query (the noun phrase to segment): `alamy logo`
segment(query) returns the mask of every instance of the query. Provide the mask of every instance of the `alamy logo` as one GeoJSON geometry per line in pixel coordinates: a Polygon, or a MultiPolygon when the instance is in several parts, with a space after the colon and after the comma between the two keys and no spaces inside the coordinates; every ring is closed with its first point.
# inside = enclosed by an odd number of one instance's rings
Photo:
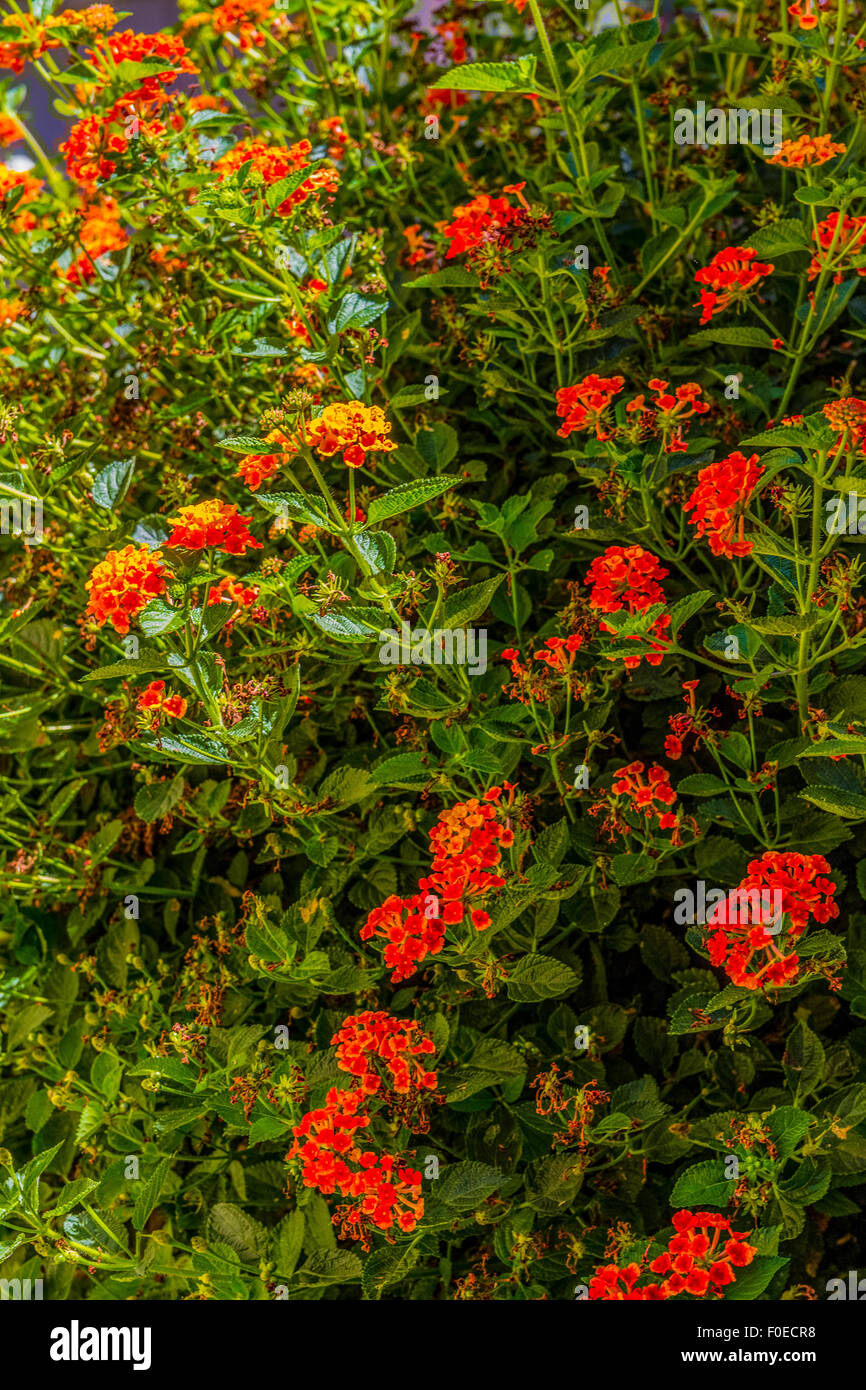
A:
{"type": "Polygon", "coordinates": [[[860,497],[856,492],[848,492],[847,501],[843,495],[837,495],[825,501],[826,527],[828,534],[866,534],[866,496],[860,497]]]}
{"type": "Polygon", "coordinates": [[[50,1358],[55,1361],[132,1361],[134,1370],[148,1370],[151,1365],[151,1327],[99,1327],[87,1326],[80,1328],[78,1320],[73,1319],[69,1327],[55,1327],[51,1333],[50,1358]]]}
{"type": "Polygon", "coordinates": [[[19,535],[28,540],[43,541],[43,504],[41,499],[34,500],[27,498],[23,502],[20,498],[0,500],[0,533],[7,535],[19,535]]]}
{"type": "Polygon", "coordinates": [[[782,141],[782,109],[756,108],[707,109],[705,101],[699,101],[695,110],[684,108],[677,109],[674,114],[674,140],[677,145],[692,144],[712,146],[722,144],[750,144],[763,146],[765,150],[778,151],[782,141]]]}
{"type": "Polygon", "coordinates": [[[33,1280],[15,1277],[10,1279],[0,1278],[0,1301],[13,1300],[20,1301],[43,1300],[43,1282],[42,1278],[33,1280]]]}
{"type": "Polygon", "coordinates": [[[780,889],[738,889],[708,888],[704,880],[696,880],[695,889],[683,888],[675,890],[674,920],[678,925],[706,924],[710,916],[715,926],[763,925],[768,934],[775,935],[780,932],[783,919],[783,895],[780,889]]]}
{"type": "Polygon", "coordinates": [[[866,1278],[858,1278],[859,1271],[850,1270],[848,1274],[847,1282],[840,1277],[827,1280],[826,1287],[829,1301],[849,1300],[856,1301],[866,1301],[866,1278]]]}
{"type": "Polygon", "coordinates": [[[470,675],[483,675],[487,668],[487,629],[436,629],[412,628],[404,620],[399,633],[394,629],[386,629],[379,632],[380,649],[379,660],[384,665],[465,665],[470,675]]]}

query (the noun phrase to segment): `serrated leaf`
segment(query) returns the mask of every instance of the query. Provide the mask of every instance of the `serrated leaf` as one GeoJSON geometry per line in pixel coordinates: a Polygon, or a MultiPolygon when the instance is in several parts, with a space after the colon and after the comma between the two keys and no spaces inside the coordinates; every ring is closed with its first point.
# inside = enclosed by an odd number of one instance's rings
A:
{"type": "Polygon", "coordinates": [[[461,483],[461,479],[455,476],[447,475],[440,477],[407,482],[372,500],[368,512],[366,526],[371,526],[391,517],[413,509],[422,505],[461,483]]]}

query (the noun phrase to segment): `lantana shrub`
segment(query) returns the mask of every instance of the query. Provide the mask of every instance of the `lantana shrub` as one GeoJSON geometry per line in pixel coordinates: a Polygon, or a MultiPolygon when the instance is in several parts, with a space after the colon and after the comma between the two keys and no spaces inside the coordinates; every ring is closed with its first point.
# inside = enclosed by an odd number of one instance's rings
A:
{"type": "Polygon", "coordinates": [[[105,4],[75,10],[36,0],[0,22],[0,531],[0,945],[4,958],[0,1277],[42,1280],[51,1299],[739,1300],[831,1297],[860,1259],[866,1122],[866,632],[860,548],[866,528],[866,176],[863,172],[866,16],[862,3],[599,5],[520,0],[413,8],[408,0],[182,3],[171,31],[143,35],[105,4]],[[38,88],[66,126],[58,148],[44,148],[31,117],[38,88]]]}

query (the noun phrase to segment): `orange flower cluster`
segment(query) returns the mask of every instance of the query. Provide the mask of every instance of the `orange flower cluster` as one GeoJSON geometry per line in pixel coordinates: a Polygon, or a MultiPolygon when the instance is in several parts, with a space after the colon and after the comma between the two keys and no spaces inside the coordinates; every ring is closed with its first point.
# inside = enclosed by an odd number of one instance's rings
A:
{"type": "Polygon", "coordinates": [[[94,189],[98,181],[110,178],[117,170],[117,156],[125,153],[129,147],[129,140],[121,129],[111,129],[117,125],[127,129],[127,121],[137,121],[138,136],[154,139],[166,133],[166,125],[154,115],[154,111],[160,105],[159,101],[142,102],[133,95],[125,97],[112,105],[104,114],[87,116],[72,126],[66,141],[60,143],[59,149],[64,153],[67,173],[86,190],[94,189]]]}
{"type": "Polygon", "coordinates": [[[326,406],[320,415],[305,425],[302,437],[323,459],[342,452],[343,461],[348,467],[357,468],[363,466],[368,453],[390,451],[397,448],[396,442],[389,438],[391,426],[380,407],[365,405],[359,402],[338,402],[326,406]]]}
{"type": "MultiPolygon", "coordinates": [[[[655,604],[666,601],[660,582],[669,573],[651,553],[636,545],[630,547],[612,546],[594,560],[586,574],[585,582],[592,586],[589,598],[589,605],[598,612],[611,614],[626,608],[631,615],[644,613],[655,604]]],[[[658,666],[663,659],[665,648],[652,641],[647,650],[623,660],[628,669],[637,668],[643,656],[649,665],[658,666]]],[[[660,614],[650,628],[651,636],[662,639],[670,624],[670,615],[660,614]]],[[[615,633],[615,627],[600,621],[600,632],[615,633]]],[[[639,634],[633,634],[627,640],[643,641],[639,634]]]]}
{"type": "Polygon", "coordinates": [[[831,428],[840,436],[829,453],[836,454],[842,447],[843,440],[847,434],[846,448],[856,452],[866,450],[866,401],[855,397],[847,397],[829,403],[821,409],[831,428]]]}
{"type": "Polygon", "coordinates": [[[248,528],[251,517],[240,515],[237,505],[215,500],[210,500],[181,508],[173,523],[173,529],[165,544],[167,548],[183,548],[194,551],[212,547],[222,549],[231,554],[244,554],[249,548],[262,548],[262,544],[250,535],[248,528]]]}
{"type": "Polygon", "coordinates": [[[818,26],[821,16],[827,13],[830,5],[823,0],[797,0],[787,8],[789,16],[798,23],[800,29],[806,31],[812,30],[818,26]]]}
{"type": "Polygon", "coordinates": [[[117,203],[112,198],[105,198],[84,206],[78,239],[84,250],[61,275],[71,285],[82,285],[96,278],[97,271],[94,263],[103,255],[113,250],[121,249],[128,244],[128,235],[120,224],[120,213],[117,203]]]}
{"type": "Polygon", "coordinates": [[[687,452],[688,447],[683,436],[685,422],[696,415],[706,414],[710,409],[709,404],[698,400],[703,388],[695,383],[683,383],[670,392],[668,382],[660,379],[651,379],[648,384],[649,389],[655,393],[655,398],[650,407],[645,404],[645,397],[640,395],[625,405],[627,414],[637,414],[641,428],[650,428],[652,432],[661,434],[665,451],[669,453],[687,452]]]}
{"type": "Polygon", "coordinates": [[[708,916],[706,925],[711,965],[724,968],[732,983],[753,990],[794,984],[799,974],[799,956],[790,948],[803,933],[811,917],[822,924],[840,915],[835,899],[836,885],[824,876],[830,872],[829,862],[820,854],[807,855],[791,852],[766,851],[762,857],[749,863],[747,877],[708,916]]]}
{"type": "Polygon", "coordinates": [[[149,550],[147,546],[127,545],[122,551],[111,550],[94,568],[86,584],[89,594],[89,600],[85,616],[94,618],[101,627],[110,621],[116,632],[123,634],[129,632],[130,620],[138,615],[152,599],[162,595],[166,588],[165,571],[160,552],[149,550]]]}
{"type": "Polygon", "coordinates": [[[621,1267],[614,1263],[597,1268],[588,1286],[589,1300],[646,1301],[662,1301],[681,1294],[720,1298],[724,1287],[736,1281],[735,1269],[747,1267],[754,1258],[758,1248],[747,1243],[746,1234],[733,1231],[730,1221],[718,1213],[682,1211],[675,1212],[672,1221],[676,1234],[668,1241],[666,1250],[647,1265],[644,1260],[621,1267]],[[658,1282],[638,1283],[648,1271],[663,1278],[658,1282]]]}
{"type": "Polygon", "coordinates": [[[699,536],[708,535],[710,548],[714,555],[729,558],[748,556],[753,548],[753,543],[744,538],[744,510],[764,469],[755,453],[747,459],[741,452],[734,451],[726,458],[699,470],[696,486],[687,501],[683,503],[684,510],[694,512],[688,521],[695,526],[699,536]]]}
{"type": "Polygon", "coordinates": [[[43,187],[43,181],[32,176],[29,172],[13,170],[0,163],[0,202],[14,189],[22,188],[23,192],[16,202],[12,225],[12,230],[18,233],[33,230],[37,225],[37,217],[26,209],[26,205],[38,199],[43,187]]]}
{"type": "Polygon", "coordinates": [[[0,113],[0,146],[4,147],[16,142],[23,137],[20,124],[15,118],[5,113],[0,113]]]}
{"type": "Polygon", "coordinates": [[[580,632],[571,634],[566,638],[556,636],[546,639],[543,647],[532,653],[532,660],[542,663],[545,671],[522,663],[519,650],[511,648],[502,649],[501,658],[510,662],[510,668],[514,683],[510,687],[502,686],[503,691],[523,704],[530,704],[533,700],[544,703],[549,699],[552,686],[561,686],[561,677],[567,677],[573,694],[578,694],[582,687],[573,672],[576,655],[583,645],[584,637],[580,632]]]}
{"type": "Polygon", "coordinates": [[[392,451],[399,446],[389,437],[391,426],[380,407],[364,405],[360,402],[337,402],[325,406],[320,416],[302,425],[297,434],[289,435],[278,429],[271,431],[266,437],[267,442],[285,446],[282,453],[246,455],[241,459],[235,476],[242,477],[251,490],[255,491],[298,453],[303,441],[325,459],[341,452],[344,464],[352,468],[364,467],[368,453],[392,451]]]}
{"type": "Polygon", "coordinates": [[[220,603],[231,603],[236,604],[241,608],[249,608],[255,603],[259,593],[258,585],[246,586],[241,582],[226,576],[216,584],[212,586],[208,594],[207,607],[220,603]]]}
{"type": "Polygon", "coordinates": [[[266,41],[266,35],[258,28],[268,20],[272,7],[272,0],[224,0],[213,12],[211,19],[216,34],[233,33],[237,35],[241,50],[248,50],[255,47],[262,48],[266,41]]]}
{"type": "Polygon", "coordinates": [[[111,6],[104,4],[92,4],[81,10],[66,9],[45,19],[46,28],[61,26],[81,28],[93,33],[105,32],[113,27],[118,21],[117,15],[111,6]]]}
{"type": "Polygon", "coordinates": [[[349,1201],[331,1219],[340,1226],[340,1236],[358,1239],[369,1249],[371,1227],[387,1233],[395,1225],[405,1233],[414,1230],[424,1211],[420,1172],[406,1167],[394,1156],[362,1149],[357,1138],[372,1123],[369,1108],[372,1097],[396,1108],[405,1121],[405,1097],[420,1098],[436,1088],[437,1076],[418,1063],[406,1059],[435,1052],[434,1044],[414,1022],[405,1023],[385,1013],[367,1013],[347,1018],[332,1040],[337,1049],[337,1066],[361,1079],[361,1085],[351,1090],[330,1089],[323,1107],[308,1111],[293,1129],[294,1140],[286,1161],[300,1160],[302,1184],[326,1195],[338,1194],[349,1201]]]}
{"type": "Polygon", "coordinates": [[[670,783],[670,774],[657,763],[649,767],[647,781],[644,780],[645,764],[637,760],[617,772],[612,784],[612,791],[615,796],[627,796],[631,802],[630,810],[646,818],[657,818],[659,829],[676,829],[678,825],[678,816],[668,809],[676,800],[676,793],[670,783]]]}
{"type": "Polygon", "coordinates": [[[710,411],[710,405],[699,400],[703,388],[695,382],[682,383],[671,392],[667,380],[652,378],[647,385],[654,394],[654,400],[648,404],[643,392],[625,404],[625,412],[630,418],[629,429],[613,424],[606,416],[607,409],[626,384],[623,377],[602,378],[592,372],[576,385],[559,389],[556,394],[557,414],[564,422],[557,432],[560,437],[567,438],[573,431],[594,432],[596,439],[603,442],[616,438],[619,433],[635,442],[652,435],[660,435],[663,447],[667,453],[686,452],[688,447],[685,440],[691,418],[710,411]]]}
{"type": "Polygon", "coordinates": [[[614,398],[621,392],[625,384],[624,377],[603,378],[592,372],[576,385],[559,389],[556,394],[557,406],[556,416],[565,421],[557,432],[560,437],[567,438],[574,430],[585,431],[594,430],[596,439],[603,441],[613,438],[613,433],[602,417],[614,398]]]}
{"type": "Polygon", "coordinates": [[[144,100],[151,100],[158,95],[161,87],[173,81],[179,72],[194,74],[199,72],[181,38],[163,33],[143,34],[128,30],[100,37],[88,56],[104,71],[106,84],[112,81],[115,67],[125,61],[140,63],[152,59],[165,59],[167,70],[144,77],[135,94],[144,100]]]}
{"type": "Polygon", "coordinates": [[[150,727],[154,733],[158,730],[161,716],[180,718],[185,714],[188,706],[185,698],[178,695],[165,696],[165,681],[156,680],[149,683],[138,697],[137,704],[138,710],[145,713],[153,712],[153,718],[150,727]]]}
{"type": "Polygon", "coordinates": [[[10,299],[0,298],[0,327],[4,327],[17,321],[27,312],[27,305],[21,298],[10,299]]]}
{"type": "Polygon", "coordinates": [[[451,223],[442,224],[440,229],[449,240],[445,259],[450,260],[458,255],[470,252],[493,239],[508,239],[509,230],[520,217],[520,208],[512,205],[506,197],[492,197],[481,193],[467,204],[453,208],[451,223]]]}
{"type": "Polygon", "coordinates": [[[365,1093],[372,1095],[381,1092],[383,1084],[382,1069],[388,1072],[384,1083],[400,1095],[407,1095],[413,1087],[430,1091],[436,1088],[437,1076],[418,1059],[436,1052],[433,1040],[422,1033],[417,1022],[397,1019],[385,1012],[368,1011],[346,1018],[331,1040],[331,1045],[337,1048],[337,1062],[341,1069],[358,1078],[365,1093]]]}
{"type": "Polygon", "coordinates": [[[787,168],[815,167],[824,164],[839,154],[845,153],[847,146],[840,142],[834,142],[828,134],[812,136],[803,135],[795,139],[783,141],[778,152],[767,162],[787,168]]]}
{"type": "Polygon", "coordinates": [[[701,325],[706,323],[734,303],[741,303],[762,279],[774,272],[774,264],[757,262],[755,249],[746,247],[724,248],[714,256],[708,266],[701,269],[695,274],[695,281],[702,287],[698,303],[694,306],[702,309],[701,325]]]}
{"type": "MultiPolygon", "coordinates": [[[[846,262],[866,255],[866,216],[852,217],[836,211],[830,214],[813,229],[812,238],[817,248],[810,263],[809,278],[813,279],[823,270],[834,269],[833,282],[837,284],[843,281],[843,270],[846,262]]],[[[858,276],[866,276],[866,267],[855,268],[858,276]]]]}
{"type": "MultiPolygon", "coordinates": [[[[309,140],[303,140],[288,147],[270,146],[261,141],[244,140],[215,162],[214,167],[221,181],[248,163],[260,174],[266,187],[310,166],[312,146],[309,140]]],[[[310,198],[322,192],[334,194],[339,186],[339,175],[333,167],[315,170],[275,208],[276,216],[285,217],[310,198]]]]}
{"type": "Polygon", "coordinates": [[[22,74],[26,60],[35,61],[45,53],[49,46],[45,28],[32,15],[9,13],[3,16],[3,27],[7,29],[14,27],[21,30],[21,39],[0,41],[0,68],[9,68],[16,74],[22,74]]]}
{"type": "MultiPolygon", "coordinates": [[[[492,890],[503,886],[506,880],[494,871],[501,862],[501,850],[511,846],[514,836],[507,819],[504,824],[500,821],[502,788],[490,788],[482,803],[474,798],[441,812],[429,835],[432,858],[430,875],[419,880],[418,893],[406,898],[393,895],[370,913],[360,933],[362,941],[378,936],[386,940],[384,963],[393,970],[393,984],[410,977],[427,956],[439,954],[445,942],[445,926],[462,922],[468,908],[470,921],[477,931],[485,930],[492,919],[480,904],[492,890]]],[[[513,798],[513,784],[505,782],[510,804],[513,798]]]]}

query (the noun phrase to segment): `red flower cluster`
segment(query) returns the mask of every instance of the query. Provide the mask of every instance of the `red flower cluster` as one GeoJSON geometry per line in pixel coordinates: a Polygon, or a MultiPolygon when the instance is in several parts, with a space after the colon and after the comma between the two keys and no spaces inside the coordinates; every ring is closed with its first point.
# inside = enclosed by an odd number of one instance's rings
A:
{"type": "Polygon", "coordinates": [[[543,647],[532,653],[531,660],[542,663],[546,671],[522,663],[519,650],[514,648],[502,649],[501,658],[509,661],[513,684],[501,687],[509,696],[524,704],[531,704],[533,700],[546,703],[553,689],[562,687],[562,677],[566,678],[573,694],[578,695],[582,686],[574,670],[575,656],[584,644],[584,637],[579,631],[564,638],[556,636],[546,639],[543,647]]]}
{"type": "Polygon", "coordinates": [[[394,1156],[361,1149],[357,1135],[371,1124],[369,1107],[373,1097],[391,1103],[390,1087],[381,1085],[384,1076],[370,1065],[376,1058],[384,1064],[397,1097],[436,1089],[437,1077],[415,1061],[411,1067],[405,1056],[430,1055],[436,1048],[415,1022],[404,1023],[384,1013],[367,1013],[347,1018],[332,1040],[337,1047],[337,1064],[343,1070],[362,1078],[362,1085],[351,1090],[331,1089],[327,1094],[324,1106],[307,1112],[293,1129],[295,1139],[286,1160],[300,1159],[302,1183],[326,1195],[337,1193],[349,1201],[332,1219],[340,1225],[340,1235],[360,1239],[368,1249],[370,1227],[386,1232],[396,1224],[404,1232],[413,1231],[425,1208],[421,1194],[421,1173],[407,1167],[394,1156]]]}
{"type": "Polygon", "coordinates": [[[701,287],[699,303],[694,306],[702,309],[701,325],[707,323],[716,315],[724,311],[732,302],[740,302],[755,288],[759,281],[773,272],[775,265],[760,262],[755,259],[756,254],[753,248],[734,247],[724,249],[715,255],[708,266],[699,270],[693,278],[701,287]]]}
{"type": "Polygon", "coordinates": [[[725,901],[715,906],[706,920],[711,965],[724,968],[732,982],[751,990],[789,985],[797,980],[800,958],[789,948],[801,936],[810,918],[822,924],[840,915],[834,896],[837,886],[826,878],[831,866],[823,856],[768,850],[760,859],[750,862],[748,875],[725,901]]]}
{"type": "MultiPolygon", "coordinates": [[[[644,613],[655,604],[666,601],[660,582],[670,572],[662,567],[656,556],[637,545],[628,547],[612,546],[594,560],[587,571],[585,582],[593,587],[588,600],[592,608],[603,613],[615,613],[626,607],[631,615],[644,613]]],[[[651,641],[648,650],[632,657],[626,657],[624,663],[629,670],[638,666],[642,656],[653,666],[660,665],[665,648],[651,641]]],[[[660,614],[649,629],[652,636],[663,639],[670,622],[670,615],[660,614]]],[[[616,628],[600,621],[599,631],[615,634],[616,628]]],[[[641,635],[633,634],[627,640],[642,641],[641,635]]]]}
{"type": "MultiPolygon", "coordinates": [[[[437,823],[430,832],[430,846],[433,857],[429,876],[419,880],[418,893],[406,899],[393,895],[370,913],[360,933],[362,941],[378,935],[387,941],[383,960],[393,970],[392,983],[408,978],[426,956],[439,954],[445,942],[445,926],[462,922],[468,909],[471,924],[479,931],[485,930],[492,919],[479,903],[491,890],[504,886],[505,879],[492,871],[501,863],[501,850],[513,844],[513,830],[499,820],[501,788],[493,787],[486,794],[484,803],[474,799],[441,812],[437,823]]],[[[505,783],[506,788],[513,793],[513,784],[505,783]]]]}
{"type": "Polygon", "coordinates": [[[137,709],[144,713],[154,713],[150,727],[154,733],[158,729],[161,715],[176,718],[183,717],[187,709],[187,702],[184,697],[177,695],[165,696],[165,681],[156,680],[149,683],[137,698],[137,709]]]}
{"type": "Polygon", "coordinates": [[[229,504],[216,500],[210,500],[181,508],[174,522],[172,531],[165,544],[166,548],[183,548],[195,551],[211,547],[220,548],[231,554],[243,554],[249,548],[262,548],[262,544],[250,535],[248,528],[251,517],[239,515],[237,504],[229,504]]]}
{"type": "Polygon", "coordinates": [[[441,230],[450,240],[446,255],[448,260],[473,250],[485,243],[494,240],[508,239],[509,228],[520,219],[520,209],[512,205],[506,197],[492,197],[481,193],[467,204],[453,208],[452,222],[442,225],[441,230]]]}
{"type": "Polygon", "coordinates": [[[685,422],[694,416],[707,413],[710,409],[710,404],[698,400],[703,388],[697,383],[689,382],[679,385],[672,394],[668,389],[669,383],[661,379],[650,379],[648,388],[656,394],[651,406],[646,405],[644,396],[640,395],[625,405],[626,413],[637,416],[640,426],[661,434],[665,451],[669,453],[686,452],[688,448],[683,434],[685,422]]]}
{"type": "Polygon", "coordinates": [[[509,270],[511,252],[536,243],[538,231],[550,225],[550,214],[533,213],[522,194],[523,182],[503,187],[503,193],[516,196],[520,206],[512,206],[505,197],[496,197],[480,194],[467,204],[453,209],[451,223],[436,223],[437,229],[450,239],[445,260],[465,253],[469,262],[479,275],[482,289],[509,270]]]}
{"type": "Polygon", "coordinates": [[[697,750],[702,742],[713,744],[718,740],[708,721],[710,716],[721,717],[721,710],[715,709],[696,709],[695,692],[699,684],[699,679],[681,683],[685,693],[683,698],[687,708],[685,712],[669,716],[668,723],[673,732],[665,737],[665,755],[673,760],[677,760],[683,756],[684,741],[688,738],[694,738],[693,751],[697,750]]]}
{"type": "Polygon", "coordinates": [[[613,398],[621,392],[625,384],[624,377],[603,378],[592,372],[576,385],[558,390],[556,394],[557,406],[556,416],[563,419],[564,423],[557,432],[560,437],[567,438],[574,430],[585,431],[594,430],[596,439],[603,441],[614,437],[603,417],[613,398]]]}
{"type": "Polygon", "coordinates": [[[676,1234],[669,1240],[665,1251],[646,1265],[644,1261],[623,1266],[611,1264],[597,1268],[588,1286],[589,1300],[660,1301],[682,1294],[698,1297],[721,1297],[723,1288],[735,1281],[735,1269],[749,1266],[757,1252],[756,1247],[747,1243],[745,1234],[733,1231],[729,1220],[717,1213],[682,1211],[675,1212],[672,1221],[676,1234]],[[638,1283],[648,1271],[664,1277],[658,1282],[638,1283]]]}
{"type": "Polygon", "coordinates": [[[337,1061],[341,1069],[360,1079],[362,1091],[369,1094],[381,1093],[383,1081],[382,1070],[386,1070],[385,1084],[399,1094],[408,1094],[412,1088],[435,1090],[437,1082],[436,1073],[428,1070],[418,1058],[435,1053],[433,1040],[423,1034],[417,1022],[396,1019],[387,1013],[368,1011],[346,1018],[330,1043],[337,1048],[337,1061]]]}
{"type": "Polygon", "coordinates": [[[734,451],[724,459],[699,470],[696,487],[683,505],[685,511],[694,511],[689,522],[696,527],[698,536],[708,535],[710,548],[714,555],[728,558],[748,556],[753,548],[753,543],[744,538],[744,508],[764,470],[755,453],[747,459],[740,451],[734,451]]]}

